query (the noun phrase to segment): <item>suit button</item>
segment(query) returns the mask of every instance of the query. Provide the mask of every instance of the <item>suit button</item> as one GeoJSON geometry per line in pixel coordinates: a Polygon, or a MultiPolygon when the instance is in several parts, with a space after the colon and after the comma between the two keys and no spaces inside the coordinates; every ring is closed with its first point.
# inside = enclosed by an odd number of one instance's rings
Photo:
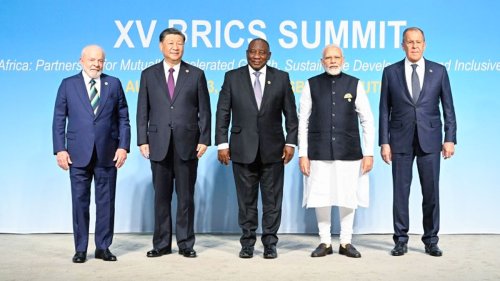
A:
{"type": "Polygon", "coordinates": [[[171,106],[170,109],[174,109],[174,106],[171,106]]]}

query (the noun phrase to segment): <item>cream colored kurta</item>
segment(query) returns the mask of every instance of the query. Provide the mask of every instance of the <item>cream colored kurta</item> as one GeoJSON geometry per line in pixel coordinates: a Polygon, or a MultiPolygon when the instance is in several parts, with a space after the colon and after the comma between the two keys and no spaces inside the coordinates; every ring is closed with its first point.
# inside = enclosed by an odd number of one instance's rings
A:
{"type": "MultiPolygon", "coordinates": [[[[310,171],[310,177],[304,176],[303,206],[309,208],[317,207],[336,206],[351,208],[355,209],[359,206],[364,207],[368,207],[369,203],[369,181],[368,174],[361,175],[361,160],[353,161],[343,161],[337,160],[333,161],[311,160],[310,171]]],[[[373,156],[375,132],[373,115],[371,111],[368,99],[362,84],[358,81],[357,90],[357,97],[355,101],[355,106],[359,119],[362,130],[362,150],[364,156],[373,156]]],[[[307,156],[308,144],[308,133],[309,117],[311,113],[312,102],[309,83],[307,82],[304,87],[300,101],[299,128],[299,157],[307,156]]]]}

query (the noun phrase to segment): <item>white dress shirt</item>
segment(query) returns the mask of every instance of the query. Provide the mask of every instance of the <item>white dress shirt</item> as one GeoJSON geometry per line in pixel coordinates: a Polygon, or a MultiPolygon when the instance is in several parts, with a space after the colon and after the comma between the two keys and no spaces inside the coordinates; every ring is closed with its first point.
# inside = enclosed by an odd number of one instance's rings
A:
{"type": "Polygon", "coordinates": [[[421,89],[423,88],[423,84],[425,72],[425,61],[423,57],[420,60],[415,63],[410,62],[407,57],[406,59],[405,57],[405,64],[404,62],[405,72],[405,76],[407,87],[409,91],[411,96],[413,97],[411,76],[412,76],[413,69],[411,65],[413,64],[417,64],[418,65],[416,69],[417,74],[419,78],[420,88],[421,89]]]}

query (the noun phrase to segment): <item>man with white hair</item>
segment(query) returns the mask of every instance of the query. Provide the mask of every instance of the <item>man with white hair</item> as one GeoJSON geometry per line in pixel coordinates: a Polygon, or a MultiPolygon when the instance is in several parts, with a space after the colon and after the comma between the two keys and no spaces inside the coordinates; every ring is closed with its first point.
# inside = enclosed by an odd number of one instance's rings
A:
{"type": "Polygon", "coordinates": [[[358,206],[368,207],[368,173],[373,166],[374,122],[368,99],[359,79],[341,72],[344,61],[342,51],[338,46],[330,45],[324,48],[321,62],[326,72],[308,79],[305,85],[300,102],[299,131],[299,145],[300,169],[304,176],[304,194],[303,205],[308,208],[315,208],[320,238],[320,245],[312,252],[311,257],[322,257],[333,253],[331,242],[331,206],[338,206],[340,218],[340,239],[339,254],[354,258],[360,258],[361,254],[351,243],[355,211],[358,206]],[[362,128],[363,143],[360,139],[359,124],[362,128]]]}
{"type": "Polygon", "coordinates": [[[100,46],[90,45],[83,48],[80,63],[82,67],[82,72],[62,80],[58,91],[54,109],[53,126],[53,151],[56,156],[58,166],[64,170],[69,170],[71,185],[75,253],[72,259],[74,263],[82,263],[86,261],[89,236],[89,226],[91,191],[91,184],[94,180],[94,189],[96,210],[95,237],[95,258],[107,261],[117,261],[116,257],[109,249],[113,239],[114,229],[115,199],[117,175],[117,170],[125,164],[130,147],[130,128],[127,102],[119,79],[103,73],[105,58],[104,50],[100,46]]]}

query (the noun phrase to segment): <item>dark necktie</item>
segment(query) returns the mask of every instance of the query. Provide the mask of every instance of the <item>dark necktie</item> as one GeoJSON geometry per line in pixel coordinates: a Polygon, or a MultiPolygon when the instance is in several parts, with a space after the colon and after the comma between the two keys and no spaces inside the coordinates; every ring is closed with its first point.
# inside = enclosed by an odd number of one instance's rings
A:
{"type": "Polygon", "coordinates": [[[172,68],[169,69],[169,74],[167,83],[170,97],[173,98],[175,88],[175,84],[174,80],[173,73],[175,70],[172,68]]]}
{"type": "Polygon", "coordinates": [[[416,71],[416,69],[418,65],[417,64],[413,64],[411,65],[413,69],[411,78],[412,90],[412,95],[414,103],[416,103],[419,97],[421,89],[420,87],[420,83],[418,75],[416,71]]]}
{"type": "Polygon", "coordinates": [[[260,107],[262,99],[262,90],[261,85],[259,79],[261,72],[258,71],[253,73],[256,77],[253,87],[254,92],[257,104],[259,109],[260,109],[260,107]]]}
{"type": "Polygon", "coordinates": [[[91,105],[93,109],[94,114],[96,114],[97,110],[99,105],[100,95],[99,95],[95,85],[96,83],[97,82],[93,79],[91,79],[90,82],[90,99],[91,105]]]}

